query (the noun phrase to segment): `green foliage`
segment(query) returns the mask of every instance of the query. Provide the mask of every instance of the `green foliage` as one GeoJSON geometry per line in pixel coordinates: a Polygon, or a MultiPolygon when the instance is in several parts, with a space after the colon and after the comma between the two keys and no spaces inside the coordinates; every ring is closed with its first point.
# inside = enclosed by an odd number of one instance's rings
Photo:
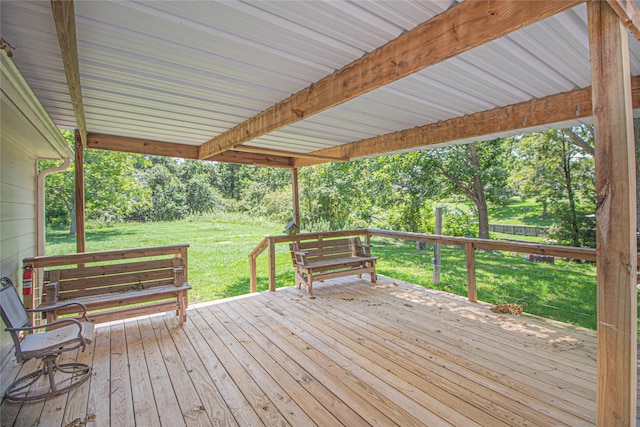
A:
{"type": "MultiPolygon", "coordinates": [[[[147,223],[133,222],[120,223],[108,228],[87,230],[87,251],[93,251],[189,243],[189,281],[193,288],[189,296],[190,303],[194,303],[243,294],[249,292],[249,269],[247,254],[267,235],[281,234],[281,225],[252,215],[232,213],[190,215],[186,220],[147,223]]],[[[596,300],[595,265],[559,260],[554,264],[538,264],[526,262],[524,256],[492,251],[476,251],[476,268],[479,300],[494,304],[509,303],[526,303],[525,312],[594,329],[596,325],[596,300]]],[[[456,247],[442,246],[441,281],[439,285],[432,284],[433,266],[431,262],[432,250],[416,251],[412,242],[375,238],[373,242],[373,254],[380,257],[377,267],[378,273],[394,278],[466,296],[465,251],[456,247]]],[[[295,283],[287,244],[276,245],[277,286],[291,286],[295,283]]],[[[75,252],[75,240],[63,231],[49,231],[47,237],[47,255],[70,253],[75,252]]],[[[266,290],[268,282],[268,258],[264,253],[258,260],[258,290],[266,290]]]]}
{"type": "Polygon", "coordinates": [[[595,246],[593,227],[588,223],[587,216],[595,214],[595,172],[592,154],[593,141],[587,139],[593,136],[586,127],[564,130],[550,130],[545,133],[527,135],[520,138],[517,148],[518,170],[513,173],[515,186],[523,197],[534,197],[545,206],[553,205],[552,214],[556,220],[550,236],[559,243],[577,246],[595,246]]]}
{"type": "MultiPolygon", "coordinates": [[[[490,212],[495,222],[505,222],[506,202],[516,196],[524,200],[536,198],[535,215],[522,215],[517,221],[524,224],[557,224],[554,239],[561,243],[590,245],[592,240],[585,216],[591,214],[595,199],[591,134],[588,126],[572,129],[491,141],[333,164],[325,164],[299,169],[302,231],[370,227],[433,233],[435,206],[445,206],[444,234],[475,237],[488,224],[490,212]]],[[[104,226],[124,220],[157,221],[176,220],[203,213],[242,212],[273,219],[283,226],[292,219],[290,170],[127,154],[94,150],[85,150],[86,217],[95,225],[104,226]]],[[[68,225],[73,211],[73,168],[47,177],[47,217],[49,225],[68,225]]],[[[41,167],[50,167],[55,163],[42,161],[41,167]]],[[[70,144],[73,135],[66,132],[70,144]]]]}
{"type": "MultiPolygon", "coordinates": [[[[87,219],[103,223],[113,223],[121,221],[128,217],[137,204],[146,197],[146,190],[135,181],[135,167],[138,159],[124,153],[98,150],[85,150],[84,160],[85,178],[85,211],[87,219]]],[[[69,226],[75,206],[75,182],[74,161],[67,170],[47,176],[45,196],[46,200],[46,218],[49,225],[69,226]]],[[[59,162],[45,161],[40,161],[38,169],[42,170],[60,164],[59,162]]],[[[74,135],[72,131],[62,131],[63,135],[69,144],[73,147],[74,135]]]]}

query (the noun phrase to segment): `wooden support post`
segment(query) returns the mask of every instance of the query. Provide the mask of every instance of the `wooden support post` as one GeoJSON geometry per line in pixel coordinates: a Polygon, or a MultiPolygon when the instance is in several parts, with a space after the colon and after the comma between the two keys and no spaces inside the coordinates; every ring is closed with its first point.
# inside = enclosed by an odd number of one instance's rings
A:
{"type": "Polygon", "coordinates": [[[249,257],[250,267],[250,292],[253,293],[257,292],[257,264],[256,259],[253,255],[249,257]]]}
{"type": "Polygon", "coordinates": [[[269,260],[269,291],[276,291],[276,260],[275,245],[275,241],[271,238],[269,238],[268,254],[269,260]]]}
{"type": "Polygon", "coordinates": [[[477,302],[476,274],[475,263],[475,248],[472,242],[465,242],[466,261],[466,265],[468,288],[468,300],[471,302],[477,302]]]}
{"type": "MultiPolygon", "coordinates": [[[[441,245],[437,243],[434,246],[434,255],[433,278],[433,283],[436,284],[440,283],[440,277],[441,255],[441,245]]],[[[442,208],[437,206],[435,213],[436,217],[435,230],[435,235],[442,235],[442,208]]]]}
{"type": "Polygon", "coordinates": [[[607,1],[587,2],[592,82],[592,98],[594,117],[597,206],[596,210],[598,325],[597,372],[597,403],[596,418],[598,426],[630,426],[636,424],[637,372],[637,293],[636,285],[637,257],[635,201],[635,156],[633,136],[630,68],[627,30],[607,1]]]}
{"type": "Polygon", "coordinates": [[[79,253],[86,252],[85,225],[85,210],[84,187],[84,147],[82,141],[81,135],[79,130],[75,130],[75,198],[76,220],[76,230],[77,252],[79,253]]]}
{"type": "Polygon", "coordinates": [[[301,229],[300,218],[299,196],[298,175],[298,168],[291,168],[292,190],[293,214],[293,221],[298,228],[299,233],[301,229]]]}

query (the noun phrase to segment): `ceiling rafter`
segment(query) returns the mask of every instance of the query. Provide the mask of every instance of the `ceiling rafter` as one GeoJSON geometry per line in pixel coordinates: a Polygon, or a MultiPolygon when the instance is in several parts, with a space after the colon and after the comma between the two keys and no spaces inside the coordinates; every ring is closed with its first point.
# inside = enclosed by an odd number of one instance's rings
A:
{"type": "Polygon", "coordinates": [[[83,103],[81,86],[76,31],[74,0],[51,0],[51,7],[59,43],[70,96],[78,128],[83,146],[87,147],[87,129],[83,103]]]}
{"type": "MultiPolygon", "coordinates": [[[[89,133],[87,139],[88,139],[87,148],[160,156],[175,157],[187,159],[198,159],[198,146],[166,142],[96,133],[89,133]]],[[[205,160],[260,166],[287,168],[293,167],[293,161],[290,157],[243,152],[232,150],[211,157],[205,160]]]]}
{"type": "Polygon", "coordinates": [[[350,158],[328,156],[319,154],[305,153],[287,151],[275,149],[266,148],[244,145],[239,145],[234,148],[234,150],[243,152],[267,154],[297,158],[305,158],[325,161],[338,162],[348,162],[350,158]]]}
{"type": "Polygon", "coordinates": [[[640,41],[640,12],[632,0],[607,0],[609,4],[619,17],[624,25],[629,28],[632,34],[640,41]]]}
{"type": "MultiPolygon", "coordinates": [[[[592,116],[592,104],[591,87],[580,89],[460,117],[362,140],[314,152],[319,155],[357,158],[428,146],[452,141],[475,138],[498,133],[518,130],[592,116]]],[[[632,96],[633,108],[640,108],[640,76],[634,76],[632,80],[632,96]]],[[[324,162],[307,159],[295,160],[295,168],[324,162]]]]}
{"type": "Polygon", "coordinates": [[[493,1],[464,1],[409,31],[313,84],[205,143],[201,147],[200,158],[204,159],[330,108],[440,62],[580,4],[585,0],[544,0],[522,1],[497,0],[493,1]]]}

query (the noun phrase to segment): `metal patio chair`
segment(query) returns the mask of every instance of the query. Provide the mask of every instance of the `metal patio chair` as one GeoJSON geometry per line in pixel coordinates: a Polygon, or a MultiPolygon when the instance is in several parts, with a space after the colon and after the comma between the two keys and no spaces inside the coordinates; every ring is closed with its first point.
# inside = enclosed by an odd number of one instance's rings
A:
{"type": "MultiPolygon", "coordinates": [[[[18,364],[33,358],[43,359],[41,368],[17,379],[5,390],[5,397],[10,400],[20,402],[33,401],[43,399],[66,392],[81,384],[90,377],[92,369],[89,365],[77,362],[58,364],[58,358],[62,353],[80,348],[84,351],[86,345],[92,341],[94,327],[86,317],[86,308],[83,316],[86,321],[81,322],[75,319],[67,318],[42,326],[32,326],[28,312],[45,312],[49,309],[26,310],[10,278],[4,277],[1,280],[0,297],[0,314],[14,342],[16,350],[16,357],[18,364]],[[43,393],[37,393],[46,387],[46,381],[41,381],[45,385],[35,384],[44,376],[48,377],[48,390],[43,393]],[[55,377],[56,372],[60,372],[64,379],[60,380],[55,377]],[[34,333],[41,329],[49,329],[44,332],[34,333]]],[[[66,303],[63,305],[76,304],[83,305],[79,303],[66,303]]],[[[55,307],[60,308],[62,304],[55,307]]]]}

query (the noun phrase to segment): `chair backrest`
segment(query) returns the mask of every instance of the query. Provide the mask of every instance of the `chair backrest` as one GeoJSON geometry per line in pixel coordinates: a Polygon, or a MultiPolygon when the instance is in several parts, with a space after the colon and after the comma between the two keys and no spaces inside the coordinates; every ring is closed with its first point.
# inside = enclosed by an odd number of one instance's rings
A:
{"type": "Polygon", "coordinates": [[[2,281],[2,287],[0,290],[0,314],[5,324],[8,328],[21,328],[31,326],[31,320],[13,284],[9,278],[3,276],[2,281]]]}

